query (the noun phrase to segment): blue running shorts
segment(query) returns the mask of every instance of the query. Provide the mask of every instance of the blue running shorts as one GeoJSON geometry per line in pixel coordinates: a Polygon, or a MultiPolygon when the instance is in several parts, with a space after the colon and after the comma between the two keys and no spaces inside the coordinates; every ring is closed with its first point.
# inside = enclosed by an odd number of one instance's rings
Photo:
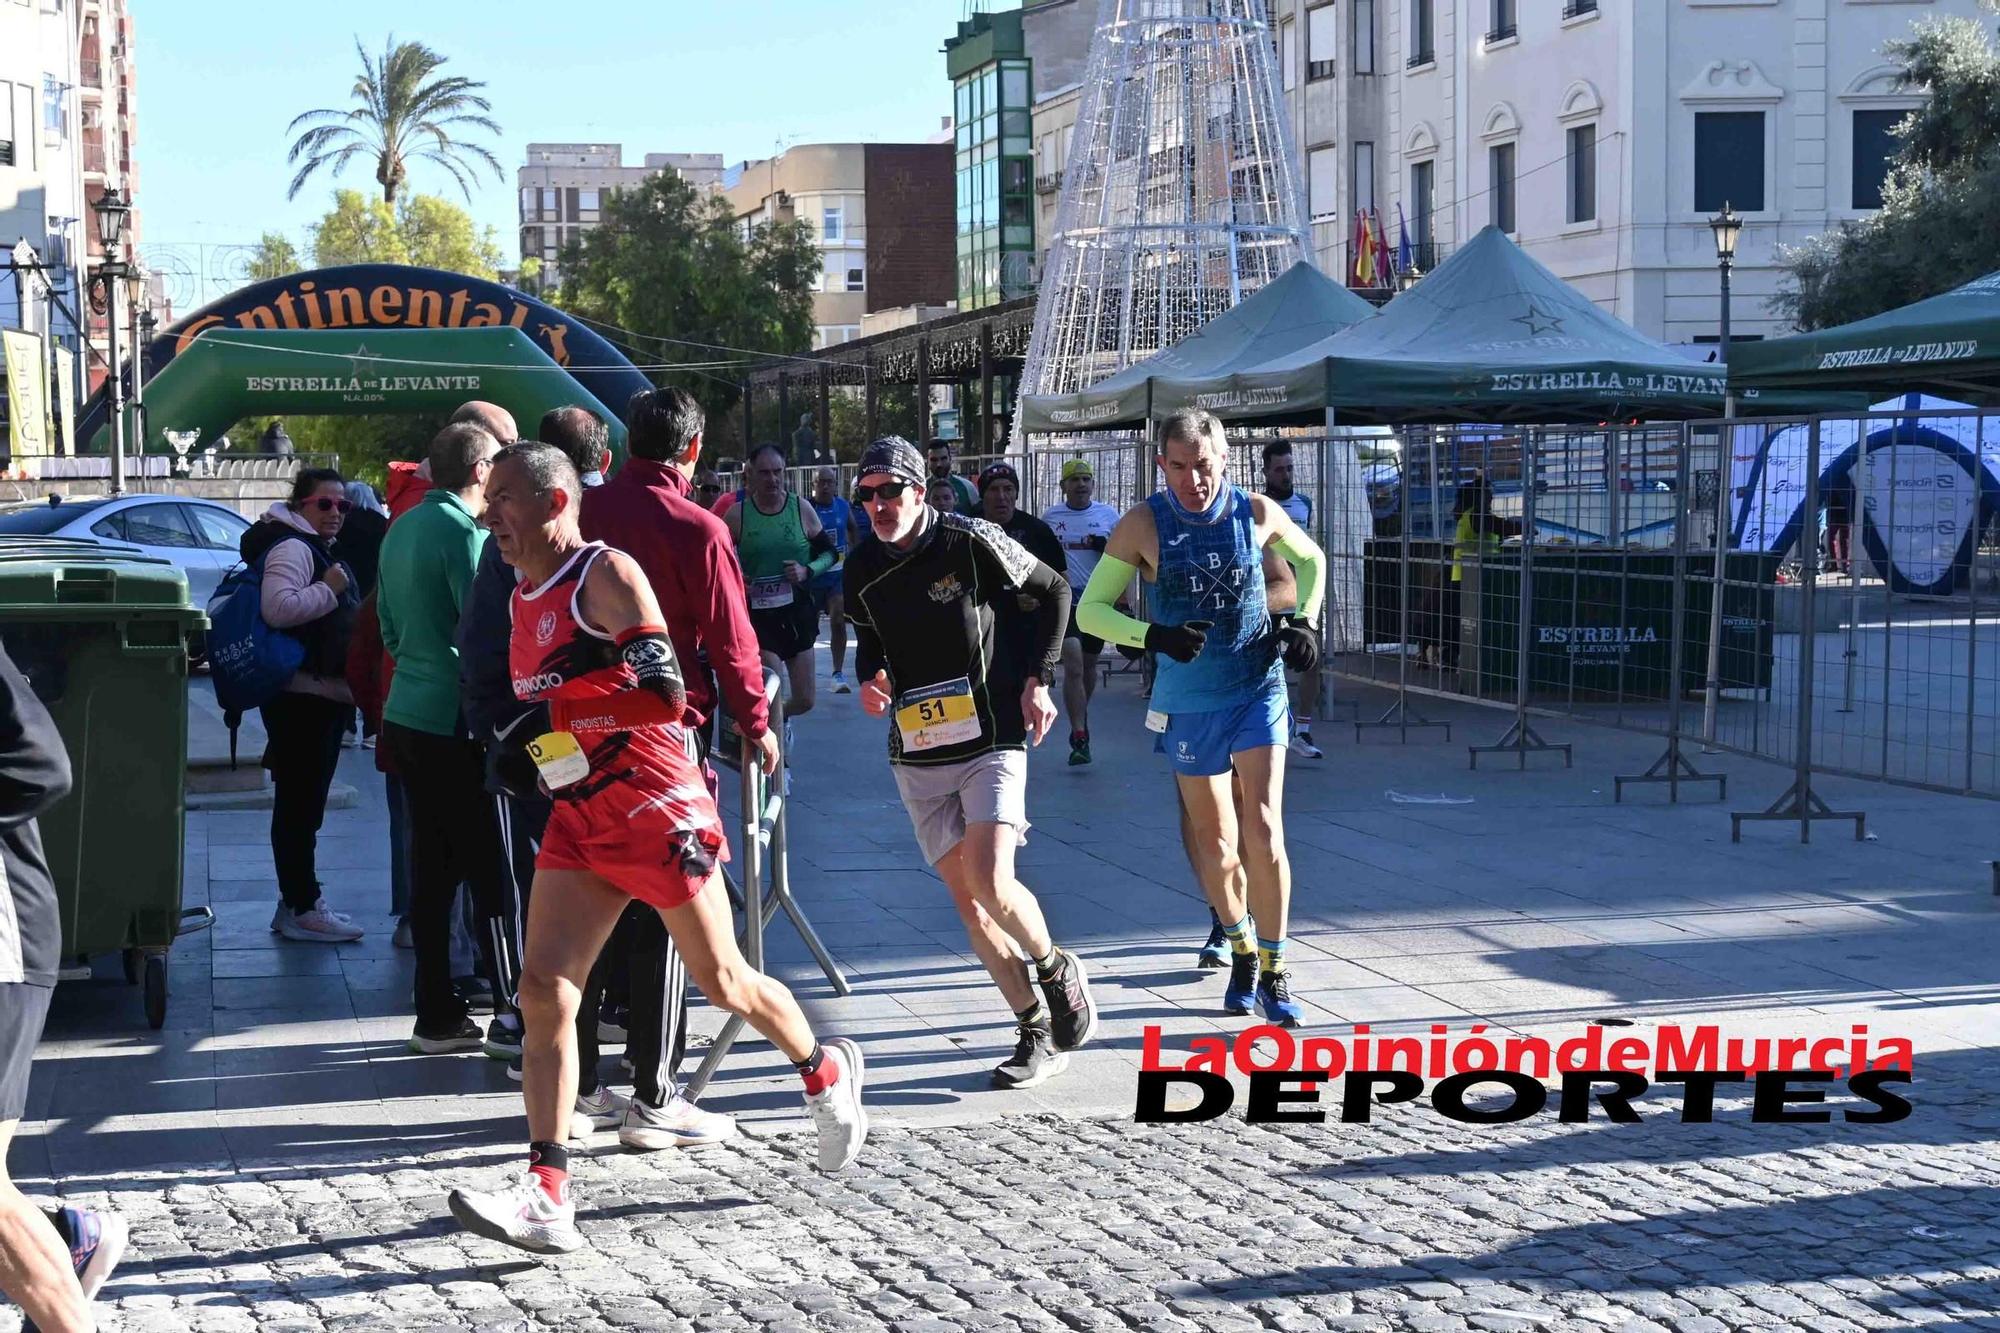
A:
{"type": "Polygon", "coordinates": [[[1280,677],[1241,703],[1221,710],[1167,714],[1165,730],[1156,737],[1155,752],[1167,755],[1176,774],[1192,776],[1216,776],[1231,772],[1231,755],[1258,748],[1287,746],[1290,738],[1290,702],[1284,682],[1280,677]]]}

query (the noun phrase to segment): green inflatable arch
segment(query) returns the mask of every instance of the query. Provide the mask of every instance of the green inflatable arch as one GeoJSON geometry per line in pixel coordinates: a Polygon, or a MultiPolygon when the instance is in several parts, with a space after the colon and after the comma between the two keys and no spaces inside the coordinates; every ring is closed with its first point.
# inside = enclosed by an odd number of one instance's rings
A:
{"type": "MultiPolygon", "coordinates": [[[[375,414],[447,414],[471,399],[490,401],[512,413],[524,435],[531,437],[544,412],[570,403],[595,411],[609,426],[615,463],[623,462],[625,433],[619,414],[604,405],[522,331],[508,326],[463,329],[310,331],[207,329],[145,384],[143,446],[147,452],[170,452],[169,431],[184,441],[196,431],[195,451],[246,418],[375,414]]],[[[92,444],[109,448],[102,431],[92,444]]]]}

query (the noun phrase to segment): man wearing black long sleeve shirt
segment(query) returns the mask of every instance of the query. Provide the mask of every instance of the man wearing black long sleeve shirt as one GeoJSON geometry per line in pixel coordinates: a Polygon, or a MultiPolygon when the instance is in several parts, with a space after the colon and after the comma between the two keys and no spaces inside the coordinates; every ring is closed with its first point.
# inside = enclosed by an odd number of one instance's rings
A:
{"type": "Polygon", "coordinates": [[[1055,945],[1035,896],[1014,877],[1014,849],[1026,838],[1026,745],[1040,743],[1057,716],[1048,688],[1060,658],[1071,598],[1066,576],[1033,556],[993,524],[932,509],[925,501],[926,466],[914,446],[896,436],[871,443],[860,464],[856,494],[878,541],[861,544],[847,560],[844,599],[857,632],[857,663],[864,711],[891,719],[888,745],[893,774],[924,854],[949,888],[977,953],[1018,1019],[1015,1053],[994,1071],[1000,1087],[1031,1087],[1062,1071],[1069,1051],[1089,1040],[1097,1018],[1082,960],[1055,945]],[[995,637],[999,609],[1025,598],[1036,603],[1027,650],[995,637]],[[1033,963],[1033,983],[1021,955],[1033,963]]]}
{"type": "Polygon", "coordinates": [[[5,651],[0,649],[0,1289],[23,1310],[28,1320],[46,1330],[85,1330],[93,1327],[87,1293],[101,1285],[124,1245],[125,1225],[112,1216],[70,1206],[47,1215],[34,1208],[17,1190],[6,1173],[6,1156],[25,1108],[31,1065],[41,1036],[57,976],[62,939],[57,900],[36,820],[71,790],[71,770],[65,746],[51,716],[5,651]]]}

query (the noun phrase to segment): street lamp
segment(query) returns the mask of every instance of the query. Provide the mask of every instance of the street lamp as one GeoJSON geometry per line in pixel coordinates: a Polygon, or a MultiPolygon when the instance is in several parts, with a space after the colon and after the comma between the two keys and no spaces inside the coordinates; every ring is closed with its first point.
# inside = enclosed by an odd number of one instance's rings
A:
{"type": "Polygon", "coordinates": [[[1726,367],[1729,357],[1731,304],[1730,276],[1743,221],[1726,200],[1722,211],[1708,221],[1715,243],[1720,279],[1720,293],[1721,299],[1719,339],[1721,361],[1726,367]]]}
{"type": "Polygon", "coordinates": [[[97,265],[97,276],[104,284],[106,293],[108,360],[108,400],[112,449],[109,493],[115,497],[125,491],[125,450],[123,390],[118,348],[118,291],[122,281],[129,275],[129,266],[118,257],[131,209],[122,192],[114,188],[105,190],[93,204],[104,260],[97,265]]]}
{"type": "Polygon", "coordinates": [[[1727,573],[1728,532],[1732,508],[1732,432],[1728,423],[1735,415],[1735,397],[1727,382],[1731,327],[1731,299],[1730,276],[1743,223],[1726,199],[1722,211],[1709,220],[1716,250],[1720,283],[1719,360],[1724,376],[1723,425],[1717,441],[1715,543],[1711,607],[1709,616],[1703,727],[1703,753],[1714,753],[1719,705],[1721,636],[1723,627],[1723,599],[1721,592],[1727,573]]]}

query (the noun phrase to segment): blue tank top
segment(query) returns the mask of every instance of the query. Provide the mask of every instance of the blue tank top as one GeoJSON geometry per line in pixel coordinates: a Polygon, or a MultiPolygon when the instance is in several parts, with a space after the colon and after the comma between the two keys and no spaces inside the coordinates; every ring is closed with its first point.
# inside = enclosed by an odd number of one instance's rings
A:
{"type": "Polygon", "coordinates": [[[824,528],[832,538],[836,551],[844,555],[848,548],[848,527],[850,512],[849,502],[843,497],[836,496],[830,504],[822,505],[816,501],[812,502],[824,528]]]}
{"type": "Polygon", "coordinates": [[[1207,712],[1240,705],[1282,677],[1268,611],[1261,554],[1256,544],[1251,499],[1242,489],[1233,486],[1219,501],[1217,517],[1193,514],[1164,490],[1148,497],[1159,537],[1159,564],[1148,611],[1154,624],[1179,625],[1198,620],[1212,621],[1203,650],[1192,662],[1181,663],[1160,655],[1150,707],[1164,713],[1207,712]]]}

